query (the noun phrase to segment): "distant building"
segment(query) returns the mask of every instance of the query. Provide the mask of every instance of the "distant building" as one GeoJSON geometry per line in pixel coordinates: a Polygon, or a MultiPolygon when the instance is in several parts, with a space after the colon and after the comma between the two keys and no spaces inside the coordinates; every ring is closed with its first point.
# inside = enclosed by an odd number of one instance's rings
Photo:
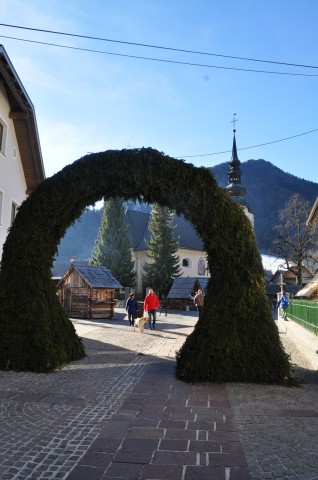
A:
{"type": "Polygon", "coordinates": [[[3,46],[0,44],[0,260],[8,230],[12,224],[18,209],[21,204],[34,189],[45,179],[45,175],[39,139],[34,108],[3,46]]]}
{"type": "MultiPolygon", "coordinates": [[[[278,269],[273,275],[269,283],[274,284],[280,284],[281,280],[283,281],[284,285],[295,285],[296,283],[298,270],[296,265],[292,265],[289,269],[278,269]]],[[[312,280],[314,276],[304,264],[302,267],[302,285],[305,285],[312,280]]]]}
{"type": "MultiPolygon", "coordinates": [[[[179,240],[179,247],[177,254],[180,258],[181,277],[199,277],[208,278],[209,274],[206,256],[201,238],[197,234],[192,224],[185,219],[183,215],[179,216],[175,215],[172,223],[177,227],[174,230],[174,238],[179,240]]],[[[148,254],[148,248],[147,243],[151,239],[151,234],[149,230],[150,212],[144,212],[132,210],[127,210],[126,217],[126,222],[128,226],[132,244],[132,255],[135,262],[135,267],[137,279],[136,291],[141,292],[142,288],[142,276],[144,272],[143,268],[145,263],[149,261],[148,254]]]]}

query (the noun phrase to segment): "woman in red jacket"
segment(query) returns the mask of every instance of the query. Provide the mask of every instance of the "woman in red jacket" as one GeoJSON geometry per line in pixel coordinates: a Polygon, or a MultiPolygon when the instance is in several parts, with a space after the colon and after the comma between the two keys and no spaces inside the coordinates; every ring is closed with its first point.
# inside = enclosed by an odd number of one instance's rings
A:
{"type": "Polygon", "coordinates": [[[154,292],[153,289],[150,289],[144,300],[144,311],[148,311],[149,325],[150,330],[155,330],[156,314],[156,310],[159,306],[159,300],[157,296],[154,292]],[[152,318],[152,325],[151,322],[151,316],[152,318]]]}

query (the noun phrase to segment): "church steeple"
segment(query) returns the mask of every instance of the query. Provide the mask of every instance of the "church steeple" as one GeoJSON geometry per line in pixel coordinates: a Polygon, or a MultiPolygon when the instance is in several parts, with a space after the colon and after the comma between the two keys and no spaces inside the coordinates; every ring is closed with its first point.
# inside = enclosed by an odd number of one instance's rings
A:
{"type": "Polygon", "coordinates": [[[232,157],[229,166],[228,179],[228,183],[225,188],[225,192],[237,203],[241,205],[246,215],[254,228],[254,213],[250,209],[246,201],[246,188],[242,185],[241,180],[242,175],[241,168],[241,164],[238,158],[237,153],[236,138],[235,133],[236,135],[235,123],[237,120],[234,113],[232,124],[234,124],[233,134],[233,138],[232,157]]]}
{"type": "Polygon", "coordinates": [[[246,193],[246,188],[242,185],[241,180],[242,175],[241,168],[241,164],[238,158],[237,154],[236,137],[235,135],[236,131],[235,126],[236,118],[234,113],[234,117],[233,121],[234,125],[233,134],[233,138],[232,157],[229,166],[228,179],[228,183],[225,189],[229,196],[233,198],[233,200],[242,205],[246,205],[246,201],[245,197],[246,193]]]}

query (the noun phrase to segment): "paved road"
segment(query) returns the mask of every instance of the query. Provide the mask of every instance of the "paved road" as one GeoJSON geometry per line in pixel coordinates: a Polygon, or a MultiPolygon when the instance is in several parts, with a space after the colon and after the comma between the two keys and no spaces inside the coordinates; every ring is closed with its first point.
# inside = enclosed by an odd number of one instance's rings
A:
{"type": "Polygon", "coordinates": [[[214,479],[230,480],[287,479],[318,480],[318,460],[317,437],[318,417],[317,394],[317,373],[286,335],[283,322],[277,322],[285,348],[290,353],[296,374],[306,380],[301,388],[246,384],[186,384],[174,378],[175,353],[192,330],[196,320],[196,312],[175,312],[158,318],[158,330],[140,334],[129,327],[123,310],[118,309],[115,320],[103,322],[74,321],[78,333],[84,340],[88,356],[60,371],[50,374],[17,373],[0,371],[0,479],[66,479],[70,480],[113,479],[152,479],[195,480],[214,479]]]}

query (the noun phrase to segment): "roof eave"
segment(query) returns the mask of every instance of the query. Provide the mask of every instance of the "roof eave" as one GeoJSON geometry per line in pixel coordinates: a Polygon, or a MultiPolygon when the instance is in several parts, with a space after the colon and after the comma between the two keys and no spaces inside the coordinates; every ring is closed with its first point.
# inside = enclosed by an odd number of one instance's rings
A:
{"type": "Polygon", "coordinates": [[[306,223],[309,225],[314,223],[318,223],[318,195],[313,206],[310,212],[306,223]]]}
{"type": "Polygon", "coordinates": [[[3,79],[4,87],[7,93],[10,107],[9,117],[13,120],[24,173],[28,194],[38,186],[45,178],[45,173],[36,120],[34,107],[23,86],[3,46],[0,45],[0,77],[3,79]]]}

